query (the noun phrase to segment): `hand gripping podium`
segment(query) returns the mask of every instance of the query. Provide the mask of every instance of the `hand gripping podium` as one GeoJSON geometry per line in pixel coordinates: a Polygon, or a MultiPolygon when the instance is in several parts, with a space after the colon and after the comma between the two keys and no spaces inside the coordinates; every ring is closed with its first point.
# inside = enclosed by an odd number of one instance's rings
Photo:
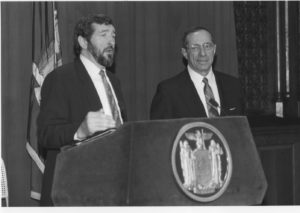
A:
{"type": "Polygon", "coordinates": [[[52,190],[52,198],[55,205],[60,206],[176,206],[213,205],[256,205],[262,202],[267,186],[266,180],[251,132],[246,117],[221,117],[212,119],[202,118],[129,122],[111,134],[101,137],[96,137],[85,143],[63,150],[57,157],[52,190]]]}

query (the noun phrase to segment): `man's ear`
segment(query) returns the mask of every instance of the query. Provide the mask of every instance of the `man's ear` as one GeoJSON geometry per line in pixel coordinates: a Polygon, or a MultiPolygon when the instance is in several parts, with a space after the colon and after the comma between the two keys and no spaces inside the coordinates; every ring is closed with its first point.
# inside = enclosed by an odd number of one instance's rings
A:
{"type": "Polygon", "coordinates": [[[181,52],[184,58],[187,59],[187,50],[185,48],[181,48],[181,52]]]}
{"type": "Polygon", "coordinates": [[[216,52],[217,45],[215,45],[214,50],[214,56],[216,52]]]}
{"type": "Polygon", "coordinates": [[[78,36],[77,40],[78,38],[78,42],[82,49],[87,49],[88,44],[87,40],[83,37],[82,36],[78,36]]]}

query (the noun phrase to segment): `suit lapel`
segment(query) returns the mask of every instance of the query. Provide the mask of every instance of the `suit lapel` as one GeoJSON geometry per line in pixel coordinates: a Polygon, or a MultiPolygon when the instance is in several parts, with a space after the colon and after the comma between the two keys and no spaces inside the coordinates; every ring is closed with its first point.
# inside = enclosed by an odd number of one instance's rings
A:
{"type": "Polygon", "coordinates": [[[224,91],[223,86],[223,82],[220,78],[220,76],[218,72],[216,71],[214,71],[214,73],[216,81],[218,91],[220,100],[221,112],[221,116],[222,116],[224,112],[223,111],[224,107],[225,107],[223,91],[224,91]]]}
{"type": "Polygon", "coordinates": [[[86,96],[86,103],[89,105],[87,106],[91,106],[91,110],[94,111],[98,110],[103,107],[102,106],[95,87],[92,81],[80,59],[76,59],[75,62],[76,71],[81,82],[82,89],[84,96],[85,98],[86,96]]]}
{"type": "Polygon", "coordinates": [[[193,116],[207,117],[206,116],[206,114],[205,109],[201,100],[198,94],[193,82],[190,77],[187,70],[185,70],[182,75],[181,79],[181,83],[180,87],[179,87],[182,92],[181,93],[182,100],[186,103],[188,108],[193,116]]]}

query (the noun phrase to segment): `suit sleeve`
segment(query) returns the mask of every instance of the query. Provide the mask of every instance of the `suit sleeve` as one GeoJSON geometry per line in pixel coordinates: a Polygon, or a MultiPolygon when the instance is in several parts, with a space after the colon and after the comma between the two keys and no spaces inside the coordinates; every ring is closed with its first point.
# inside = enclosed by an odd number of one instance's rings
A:
{"type": "Polygon", "coordinates": [[[244,94],[240,81],[238,80],[238,87],[239,95],[238,93],[239,108],[238,114],[240,115],[244,115],[245,113],[245,107],[244,94]]]}
{"type": "Polygon", "coordinates": [[[68,111],[70,103],[68,103],[68,98],[66,94],[65,84],[59,79],[58,79],[53,70],[46,78],[43,85],[41,93],[41,100],[40,113],[38,119],[38,134],[39,144],[45,149],[58,149],[63,146],[68,145],[74,143],[73,139],[74,135],[80,124],[80,122],[72,122],[69,116],[70,112],[68,111]]]}
{"type": "Polygon", "coordinates": [[[243,93],[241,85],[239,80],[238,79],[234,79],[236,80],[232,81],[232,85],[236,85],[233,88],[233,90],[230,94],[229,92],[230,97],[234,99],[233,102],[236,107],[236,109],[232,115],[244,115],[244,108],[243,93]],[[232,95],[233,94],[235,95],[232,95]]]}
{"type": "Polygon", "coordinates": [[[157,90],[152,101],[150,112],[150,119],[154,120],[155,119],[169,119],[173,117],[172,109],[172,105],[170,95],[168,95],[167,89],[164,88],[162,84],[159,84],[157,88],[157,90]]]}

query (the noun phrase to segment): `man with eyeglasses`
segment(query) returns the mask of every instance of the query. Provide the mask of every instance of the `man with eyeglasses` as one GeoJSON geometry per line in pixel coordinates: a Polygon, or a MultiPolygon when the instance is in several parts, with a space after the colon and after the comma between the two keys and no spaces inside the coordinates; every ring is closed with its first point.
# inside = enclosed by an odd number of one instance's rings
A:
{"type": "Polygon", "coordinates": [[[185,32],[183,39],[182,55],[187,61],[187,66],[186,70],[171,78],[163,81],[158,85],[156,93],[152,101],[150,115],[150,119],[169,119],[176,118],[199,117],[206,117],[210,118],[219,116],[234,115],[238,115],[242,114],[243,110],[241,87],[238,79],[220,72],[213,70],[212,66],[216,50],[216,46],[212,34],[206,29],[202,27],[195,27],[185,32]]]}

